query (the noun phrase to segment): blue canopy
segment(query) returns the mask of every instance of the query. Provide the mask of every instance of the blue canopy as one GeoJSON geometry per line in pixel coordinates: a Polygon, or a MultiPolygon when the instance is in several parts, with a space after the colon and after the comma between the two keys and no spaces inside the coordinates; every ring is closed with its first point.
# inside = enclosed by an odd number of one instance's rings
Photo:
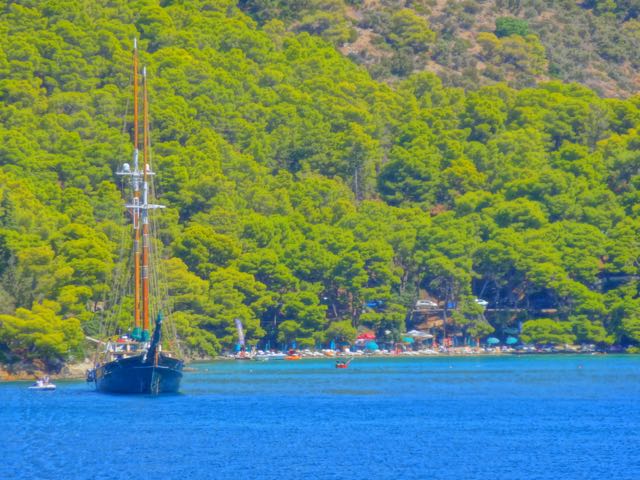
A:
{"type": "Polygon", "coordinates": [[[384,305],[384,301],[382,300],[371,300],[366,302],[366,306],[370,308],[379,308],[383,306],[384,305]]]}
{"type": "Polygon", "coordinates": [[[513,345],[517,343],[518,343],[519,340],[516,338],[512,336],[508,336],[505,342],[508,345],[513,345]]]}
{"type": "Polygon", "coordinates": [[[413,342],[414,344],[414,339],[411,337],[403,337],[403,342],[412,344],[413,342]]]}
{"type": "Polygon", "coordinates": [[[375,350],[379,350],[379,347],[377,343],[373,341],[371,341],[366,344],[365,349],[375,351],[375,350]]]}
{"type": "Polygon", "coordinates": [[[490,345],[495,345],[500,343],[499,339],[498,339],[494,337],[489,337],[488,339],[487,337],[486,343],[490,345]]]}

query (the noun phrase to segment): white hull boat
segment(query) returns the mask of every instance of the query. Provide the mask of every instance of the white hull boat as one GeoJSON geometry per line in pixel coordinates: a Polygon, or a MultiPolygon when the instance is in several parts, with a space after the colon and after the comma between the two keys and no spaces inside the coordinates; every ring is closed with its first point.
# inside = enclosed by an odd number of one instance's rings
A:
{"type": "Polygon", "coordinates": [[[257,354],[253,356],[253,359],[259,361],[281,360],[285,360],[286,354],[282,353],[272,353],[270,354],[257,354]]]}
{"type": "Polygon", "coordinates": [[[49,382],[47,381],[39,380],[35,382],[35,383],[28,387],[28,389],[32,390],[45,391],[51,391],[56,389],[56,385],[49,382]]]}

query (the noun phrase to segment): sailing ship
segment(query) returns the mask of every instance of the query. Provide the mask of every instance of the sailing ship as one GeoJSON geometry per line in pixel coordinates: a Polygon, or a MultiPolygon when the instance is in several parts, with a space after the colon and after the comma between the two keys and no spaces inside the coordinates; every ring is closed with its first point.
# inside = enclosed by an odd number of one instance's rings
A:
{"type": "Polygon", "coordinates": [[[133,272],[134,288],[133,329],[126,335],[121,336],[115,341],[100,341],[94,362],[94,368],[87,372],[87,381],[94,383],[97,391],[109,393],[140,393],[153,394],[178,392],[182,377],[183,362],[177,354],[162,350],[163,317],[163,300],[150,301],[150,284],[154,266],[152,260],[152,232],[149,213],[164,206],[151,203],[153,173],[150,162],[149,121],[146,67],[142,71],[142,103],[143,107],[142,136],[142,167],[139,161],[140,140],[139,129],[139,76],[137,41],[134,39],[133,60],[133,141],[134,145],[133,166],[125,162],[116,174],[122,177],[131,188],[132,196],[126,207],[131,214],[133,238],[133,272]],[[150,322],[151,315],[155,312],[155,326],[151,335],[150,322]]]}

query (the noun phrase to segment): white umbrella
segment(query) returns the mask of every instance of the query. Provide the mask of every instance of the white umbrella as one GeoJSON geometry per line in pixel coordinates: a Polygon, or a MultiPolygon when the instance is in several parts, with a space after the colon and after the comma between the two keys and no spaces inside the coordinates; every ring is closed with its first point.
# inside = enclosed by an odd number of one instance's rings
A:
{"type": "Polygon", "coordinates": [[[429,339],[434,337],[432,335],[428,333],[416,330],[411,330],[404,335],[417,338],[429,339]]]}

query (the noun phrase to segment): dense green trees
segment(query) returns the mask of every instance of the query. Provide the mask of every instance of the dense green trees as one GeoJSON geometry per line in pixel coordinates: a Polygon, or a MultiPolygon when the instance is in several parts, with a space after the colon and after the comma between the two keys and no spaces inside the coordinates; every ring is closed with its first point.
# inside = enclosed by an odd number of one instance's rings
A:
{"type": "Polygon", "coordinates": [[[0,315],[0,320],[2,327],[0,331],[0,341],[6,348],[3,354],[9,362],[20,360],[41,360],[47,367],[54,367],[59,365],[62,359],[77,357],[84,339],[78,319],[71,317],[63,318],[59,315],[60,311],[60,305],[54,302],[45,300],[41,303],[35,303],[32,309],[18,308],[14,315],[0,315]]]}
{"type": "Polygon", "coordinates": [[[500,17],[495,20],[496,27],[495,32],[496,36],[501,37],[516,35],[525,36],[529,34],[529,27],[527,22],[528,21],[512,17],[500,17]]]}
{"type": "MultiPolygon", "coordinates": [[[[353,340],[361,326],[397,337],[417,321],[409,315],[421,288],[447,305],[447,322],[476,338],[524,322],[524,338],[539,341],[638,344],[640,309],[637,297],[639,234],[637,155],[640,101],[604,99],[580,85],[550,82],[518,91],[504,84],[468,90],[447,86],[432,73],[413,74],[393,87],[376,81],[317,34],[329,39],[340,25],[290,6],[290,13],[277,10],[282,2],[262,2],[252,11],[266,22],[261,28],[231,2],[205,1],[89,4],[71,2],[11,2],[0,13],[3,35],[0,65],[0,351],[5,360],[40,357],[53,365],[80,352],[83,333],[97,334],[96,312],[112,310],[110,291],[124,291],[123,305],[128,308],[130,286],[122,278],[129,229],[123,212],[117,166],[131,160],[130,39],[139,35],[143,60],[150,72],[153,160],[158,176],[157,193],[168,208],[157,220],[161,241],[156,252],[163,262],[176,323],[187,348],[193,355],[212,355],[235,343],[234,317],[243,320],[249,343],[314,345],[353,340]],[[493,306],[521,313],[504,321],[481,313],[475,297],[487,298],[493,306]],[[299,33],[288,32],[278,21],[288,15],[300,23],[299,33]]],[[[514,75],[544,69],[545,56],[537,39],[515,33],[500,38],[488,33],[486,43],[498,65],[510,64],[514,75]]],[[[415,53],[431,50],[435,38],[421,18],[403,9],[393,13],[387,40],[415,53]]],[[[130,319],[124,307],[116,322],[124,329],[130,319]]],[[[328,13],[341,16],[339,4],[328,13]]]]}

